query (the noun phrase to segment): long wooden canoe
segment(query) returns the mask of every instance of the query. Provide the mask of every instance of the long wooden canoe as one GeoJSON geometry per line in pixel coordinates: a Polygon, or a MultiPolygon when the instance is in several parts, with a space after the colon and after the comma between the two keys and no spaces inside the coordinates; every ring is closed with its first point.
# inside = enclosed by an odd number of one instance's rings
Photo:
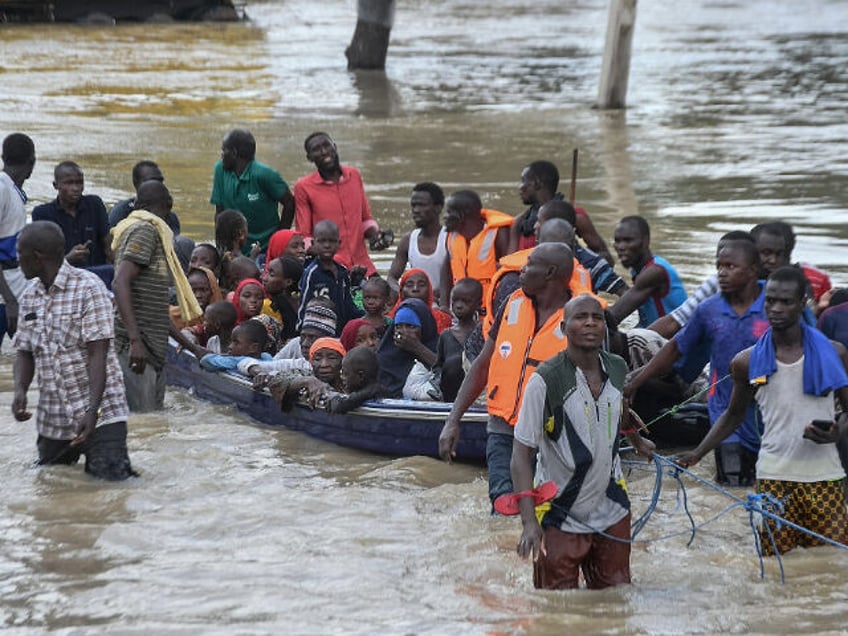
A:
{"type": "MultiPolygon", "coordinates": [[[[422,402],[406,400],[384,400],[370,401],[361,407],[345,415],[331,414],[321,409],[312,410],[298,404],[290,412],[282,412],[268,392],[254,390],[249,379],[235,372],[209,372],[202,369],[193,355],[187,351],[178,352],[173,346],[169,348],[166,375],[168,384],[190,390],[196,397],[216,404],[231,405],[257,422],[271,426],[283,426],[338,445],[393,456],[409,456],[420,455],[438,457],[438,437],[452,404],[437,402],[422,402]]],[[[483,409],[473,408],[464,417],[457,453],[458,461],[483,462],[485,458],[487,413],[483,409]]]]}

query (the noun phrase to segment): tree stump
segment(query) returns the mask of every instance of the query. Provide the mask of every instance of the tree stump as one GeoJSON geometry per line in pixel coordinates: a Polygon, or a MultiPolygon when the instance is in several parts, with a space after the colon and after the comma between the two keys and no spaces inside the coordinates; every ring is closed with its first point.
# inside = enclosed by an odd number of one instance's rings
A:
{"type": "Polygon", "coordinates": [[[348,70],[384,70],[386,62],[390,34],[394,19],[395,5],[395,0],[358,0],[357,7],[357,24],[350,44],[345,52],[348,62],[348,70]]]}

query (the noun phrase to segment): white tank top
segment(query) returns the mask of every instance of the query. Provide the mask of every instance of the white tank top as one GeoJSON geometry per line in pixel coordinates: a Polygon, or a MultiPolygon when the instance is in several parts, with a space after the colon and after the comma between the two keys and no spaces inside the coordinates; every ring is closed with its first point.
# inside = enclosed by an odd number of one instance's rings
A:
{"type": "Polygon", "coordinates": [[[436,301],[438,301],[438,291],[441,287],[441,271],[444,263],[447,258],[447,252],[446,243],[447,233],[444,227],[441,227],[437,240],[437,247],[433,254],[429,255],[425,255],[421,254],[418,248],[418,240],[421,230],[417,228],[411,232],[408,253],[408,259],[410,267],[424,270],[427,274],[431,282],[434,292],[436,301]]]}
{"type": "Polygon", "coordinates": [[[806,425],[815,419],[833,420],[834,416],[834,401],[832,393],[821,398],[803,393],[803,356],[797,361],[788,365],[777,361],[777,371],[769,377],[768,383],[757,389],[756,396],[764,422],[764,431],[756,467],[757,478],[801,482],[810,482],[839,479],[845,476],[835,444],[819,444],[802,437],[806,425]]]}

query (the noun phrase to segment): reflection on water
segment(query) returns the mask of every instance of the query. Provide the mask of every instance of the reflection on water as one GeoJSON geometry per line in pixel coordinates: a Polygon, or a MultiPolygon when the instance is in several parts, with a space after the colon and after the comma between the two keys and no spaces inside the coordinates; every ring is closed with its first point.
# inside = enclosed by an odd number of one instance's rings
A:
{"type": "MultiPolygon", "coordinates": [[[[355,21],[350,2],[256,1],[249,5],[249,24],[3,27],[0,54],[4,98],[0,131],[24,130],[35,138],[39,162],[27,188],[33,205],[53,198],[52,165],[76,159],[85,169],[87,190],[111,203],[129,195],[131,166],[140,158],[154,158],[162,166],[187,235],[203,240],[212,236],[211,173],[224,134],[235,125],[249,127],[258,139],[258,159],[276,166],[290,183],[310,171],[301,142],[310,131],[326,128],[337,139],[342,160],[361,168],[376,217],[398,234],[411,228],[407,202],[412,183],[433,179],[449,190],[475,187],[488,206],[518,213],[517,182],[522,166],[537,158],[552,158],[567,175],[573,148],[580,148],[578,199],[607,238],[619,217],[638,212],[651,220],[654,248],[676,263],[690,288],[712,270],[712,247],[720,234],[768,219],[788,219],[799,234],[796,257],[825,267],[837,282],[848,283],[848,202],[845,181],[848,40],[842,3],[817,0],[803,6],[788,0],[650,2],[639,4],[627,113],[605,113],[592,110],[606,23],[606,0],[507,0],[497,3],[422,0],[399,8],[386,74],[348,74],[344,54],[355,21]]],[[[690,549],[684,536],[634,547],[634,586],[597,593],[534,593],[528,565],[514,556],[518,522],[489,516],[484,475],[477,466],[451,466],[426,458],[390,459],[339,449],[290,432],[247,425],[239,415],[173,391],[165,414],[131,418],[130,451],[143,476],[125,485],[89,482],[79,467],[33,470],[34,426],[0,418],[5,489],[0,509],[0,623],[7,632],[117,633],[374,634],[559,634],[566,630],[650,633],[836,633],[843,630],[848,560],[834,548],[795,552],[786,558],[787,584],[781,587],[773,560],[760,583],[746,518],[739,511],[724,516],[699,534],[690,549]]],[[[687,528],[671,487],[642,536],[657,539],[687,528]]],[[[694,485],[688,501],[699,523],[724,509],[726,499],[694,485]]],[[[12,382],[8,343],[0,364],[0,412],[9,414],[12,382]]],[[[636,512],[649,503],[652,473],[639,471],[630,480],[636,512]]]]}

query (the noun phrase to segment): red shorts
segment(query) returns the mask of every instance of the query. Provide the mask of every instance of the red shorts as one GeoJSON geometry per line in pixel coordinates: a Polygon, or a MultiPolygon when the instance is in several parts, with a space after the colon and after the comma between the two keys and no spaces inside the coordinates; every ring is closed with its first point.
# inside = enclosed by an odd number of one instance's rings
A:
{"type": "Polygon", "coordinates": [[[579,571],[582,570],[588,589],[600,589],[617,585],[630,583],[630,544],[631,516],[629,512],[625,517],[612,526],[604,530],[605,534],[622,539],[617,541],[598,534],[582,534],[565,532],[553,527],[544,528],[544,544],[546,551],[534,564],[534,586],[539,589],[572,589],[578,587],[579,571]]]}

